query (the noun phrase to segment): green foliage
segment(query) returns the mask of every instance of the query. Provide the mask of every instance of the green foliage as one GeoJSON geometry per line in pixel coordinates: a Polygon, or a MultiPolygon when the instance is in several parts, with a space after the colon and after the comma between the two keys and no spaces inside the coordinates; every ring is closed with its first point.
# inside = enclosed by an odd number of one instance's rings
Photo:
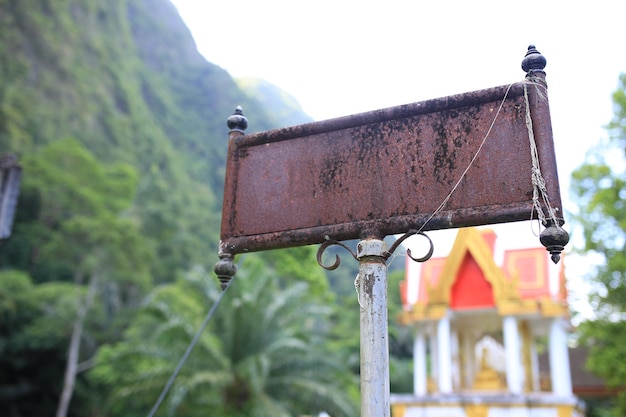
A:
{"type": "Polygon", "coordinates": [[[626,258],[625,250],[626,236],[626,92],[626,73],[620,77],[620,87],[614,94],[615,116],[607,128],[610,136],[608,140],[591,150],[587,162],[572,174],[572,188],[579,201],[580,211],[575,220],[582,225],[585,245],[583,250],[596,252],[602,255],[605,261],[596,271],[596,282],[599,286],[594,298],[603,315],[626,311],[626,258]]]}
{"type": "MultiPolygon", "coordinates": [[[[187,272],[212,266],[216,260],[227,137],[226,118],[242,103],[252,132],[308,121],[293,98],[265,83],[238,84],[221,68],[205,61],[198,53],[189,32],[168,0],[115,0],[103,3],[90,0],[0,0],[0,151],[18,152],[23,169],[23,181],[12,238],[0,245],[0,408],[10,416],[51,415],[59,400],[70,337],[79,321],[83,324],[79,351],[80,369],[69,415],[102,415],[98,409],[120,381],[126,384],[108,404],[112,415],[145,415],[198,325],[208,305],[220,294],[213,282],[187,272]],[[97,351],[101,362],[120,366],[84,372],[97,351]],[[155,283],[164,284],[153,291],[145,309],[136,317],[136,307],[155,283]],[[96,296],[88,303],[91,287],[96,296]]],[[[204,336],[192,359],[189,374],[184,375],[169,398],[169,410],[184,415],[206,414],[207,405],[218,404],[230,416],[241,406],[249,416],[261,409],[279,415],[307,404],[307,413],[325,398],[324,408],[346,416],[357,394],[353,378],[358,369],[358,306],[354,297],[330,310],[326,307],[336,301],[323,272],[315,262],[314,247],[276,251],[247,258],[243,268],[259,272],[254,279],[237,276],[242,288],[215,324],[217,330],[204,336]],[[261,333],[265,332],[285,342],[273,345],[261,333]]],[[[344,282],[350,289],[353,276],[344,282]]]]}
{"type": "Polygon", "coordinates": [[[614,402],[612,398],[589,398],[585,399],[586,412],[585,417],[622,417],[618,410],[613,406],[614,402]]]}
{"type": "MultiPolygon", "coordinates": [[[[26,0],[18,2],[4,1],[0,2],[0,106],[0,151],[13,151],[26,158],[40,147],[62,138],[75,138],[98,160],[109,166],[121,162],[134,167],[138,182],[132,202],[132,213],[141,220],[139,226],[143,234],[152,240],[157,254],[152,272],[157,282],[171,281],[177,274],[197,264],[208,267],[216,261],[221,198],[227,141],[226,119],[241,103],[250,120],[250,131],[264,130],[308,118],[291,103],[280,108],[294,107],[288,123],[269,106],[277,105],[284,94],[265,86],[262,99],[251,97],[252,91],[244,92],[224,70],[204,60],[197,50],[190,33],[168,0],[116,0],[105,3],[70,0],[26,0]],[[270,102],[264,101],[268,95],[277,97],[270,102]]],[[[85,195],[82,203],[89,204],[89,196],[85,195]]]]}
{"type": "Polygon", "coordinates": [[[135,170],[123,164],[102,165],[77,140],[56,141],[23,159],[23,166],[26,173],[23,184],[25,200],[38,202],[17,222],[14,238],[5,245],[4,264],[30,272],[38,285],[33,284],[25,272],[6,272],[6,282],[15,292],[2,291],[6,314],[18,309],[23,313],[6,332],[8,356],[12,361],[2,368],[9,371],[0,375],[0,385],[15,386],[6,396],[7,401],[23,413],[30,409],[36,414],[44,413],[45,408],[35,410],[34,397],[44,396],[55,402],[59,395],[68,342],[78,320],[86,321],[80,358],[88,360],[105,340],[114,340],[128,308],[136,305],[151,285],[150,266],[153,250],[140,232],[135,219],[118,215],[131,205],[136,184],[135,170]],[[99,292],[95,305],[86,302],[87,282],[99,292]],[[87,317],[78,318],[81,304],[87,317]],[[44,368],[38,362],[45,359],[49,362],[44,368]],[[20,383],[28,385],[28,389],[20,390],[20,383]],[[10,257],[12,253],[23,254],[15,258],[10,257]]]}
{"type": "MultiPolygon", "coordinates": [[[[626,73],[620,77],[619,89],[613,95],[615,114],[613,119],[607,127],[609,139],[590,151],[587,162],[572,174],[572,191],[578,197],[579,211],[575,217],[576,222],[582,226],[584,242],[583,251],[595,252],[604,260],[595,267],[592,280],[594,291],[590,298],[597,317],[580,326],[582,341],[589,346],[590,352],[588,367],[604,379],[610,387],[623,387],[626,380],[626,366],[622,360],[626,352],[621,341],[626,335],[626,323],[624,313],[626,309],[626,131],[626,73]]],[[[619,403],[614,415],[623,415],[626,411],[626,391],[619,395],[619,403]]]]}
{"type": "MultiPolygon", "coordinates": [[[[324,348],[324,335],[318,322],[325,320],[329,309],[309,299],[306,283],[296,283],[281,291],[277,279],[264,270],[261,263],[253,259],[244,265],[174,384],[163,408],[176,415],[205,415],[207,409],[211,409],[214,416],[291,416],[326,410],[334,416],[349,416],[355,413],[354,404],[348,394],[350,384],[355,389],[354,380],[338,360],[324,348]]],[[[154,290],[145,308],[128,330],[126,340],[100,352],[97,366],[90,376],[100,384],[118,387],[109,404],[110,415],[143,415],[152,404],[201,322],[206,310],[216,301],[220,293],[218,284],[199,270],[174,283],[154,290]]]]}
{"type": "MultiPolygon", "coordinates": [[[[145,250],[138,244],[139,228],[132,219],[120,220],[114,219],[117,214],[129,208],[133,200],[137,183],[136,173],[129,165],[118,163],[108,166],[100,164],[91,153],[77,141],[69,139],[54,142],[29,155],[22,160],[24,176],[13,238],[5,246],[1,259],[3,264],[28,271],[38,281],[68,280],[72,271],[87,248],[85,238],[78,236],[78,228],[82,227],[84,231],[93,234],[112,233],[116,230],[127,235],[123,238],[109,236],[120,249],[134,245],[139,250],[145,250]],[[133,241],[130,235],[134,230],[136,235],[133,241]],[[123,222],[114,228],[113,222],[123,222]],[[71,249],[75,257],[68,256],[71,249]]],[[[150,263],[142,263],[138,266],[145,269],[150,263]]],[[[102,235],[90,239],[105,239],[102,235]]],[[[100,243],[90,242],[92,248],[100,243]]]]}
{"type": "Polygon", "coordinates": [[[24,300],[27,304],[32,303],[40,313],[27,322],[22,324],[22,330],[14,336],[12,347],[17,350],[33,350],[54,348],[63,345],[67,335],[71,329],[71,325],[76,313],[77,299],[82,293],[82,289],[68,283],[51,282],[35,286],[29,300],[24,300]]]}
{"type": "Polygon", "coordinates": [[[390,349],[390,386],[392,392],[401,393],[408,393],[413,392],[413,351],[414,331],[411,326],[402,326],[398,324],[398,317],[402,308],[402,304],[400,296],[400,283],[404,278],[405,270],[397,270],[389,273],[388,284],[389,341],[390,349]]]}
{"type": "Polygon", "coordinates": [[[67,283],[49,283],[35,286],[26,273],[13,270],[0,271],[0,370],[0,407],[6,415],[39,415],[43,412],[54,408],[60,391],[59,387],[64,361],[61,360],[66,350],[66,337],[76,313],[76,297],[81,294],[81,290],[67,283]]]}
{"type": "MultiPolygon", "coordinates": [[[[268,251],[261,253],[247,255],[247,258],[258,258],[268,267],[270,272],[278,277],[288,277],[284,285],[288,286],[292,285],[296,282],[306,282],[309,286],[309,294],[312,298],[330,303],[333,302],[334,297],[323,269],[318,266],[316,257],[317,249],[311,246],[304,246],[285,249],[268,251]]],[[[252,260],[246,259],[247,263],[252,260]]]]}
{"type": "Polygon", "coordinates": [[[33,286],[27,274],[19,271],[1,271],[0,276],[3,278],[0,281],[0,316],[1,318],[0,323],[8,324],[18,315],[18,302],[16,298],[27,293],[31,290],[33,286]]]}
{"type": "MultiPolygon", "coordinates": [[[[623,342],[626,337],[626,325],[622,322],[615,322],[599,320],[584,322],[580,327],[580,331],[584,338],[583,343],[589,346],[589,354],[587,365],[593,372],[603,377],[608,387],[619,388],[623,388],[626,380],[626,366],[623,366],[623,359],[626,354],[626,347],[623,342]]],[[[626,396],[623,392],[618,397],[619,402],[618,407],[614,410],[615,416],[622,415],[626,407],[626,396]]]]}
{"type": "Polygon", "coordinates": [[[119,291],[125,290],[122,297],[132,304],[129,299],[135,299],[134,303],[138,303],[140,297],[151,287],[151,277],[149,273],[150,263],[153,258],[153,253],[133,221],[108,214],[97,217],[75,217],[63,223],[60,230],[42,250],[42,256],[52,259],[62,259],[71,264],[75,279],[75,283],[82,284],[84,278],[91,275],[115,285],[119,291]]]}
{"type": "Polygon", "coordinates": [[[390,391],[394,393],[413,393],[413,363],[412,359],[399,358],[390,354],[390,391]]]}
{"type": "Polygon", "coordinates": [[[54,142],[34,154],[27,155],[22,162],[25,172],[24,188],[38,190],[42,209],[38,221],[55,228],[61,222],[77,215],[98,216],[105,212],[120,212],[131,205],[137,185],[137,174],[130,165],[119,163],[109,166],[102,166],[92,154],[77,141],[72,139],[68,139],[54,142]]]}

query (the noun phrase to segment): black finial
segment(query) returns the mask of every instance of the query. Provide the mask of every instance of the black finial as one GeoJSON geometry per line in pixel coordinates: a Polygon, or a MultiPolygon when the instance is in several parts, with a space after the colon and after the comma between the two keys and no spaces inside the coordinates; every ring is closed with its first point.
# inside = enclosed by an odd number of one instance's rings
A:
{"type": "Polygon", "coordinates": [[[222,290],[225,290],[228,286],[229,283],[237,271],[237,267],[233,262],[233,255],[227,253],[223,253],[219,255],[220,259],[214,266],[214,271],[218,278],[219,278],[222,290]]]}
{"type": "Polygon", "coordinates": [[[243,114],[242,107],[238,105],[233,115],[230,116],[227,120],[227,125],[231,131],[235,131],[244,132],[248,125],[248,120],[243,114]]]}
{"type": "Polygon", "coordinates": [[[547,226],[540,234],[540,242],[545,246],[547,251],[551,254],[551,259],[555,264],[559,262],[561,253],[564,249],[565,245],[569,242],[569,234],[559,224],[555,224],[553,220],[549,220],[546,222],[547,226]]]}
{"type": "Polygon", "coordinates": [[[543,71],[546,65],[546,58],[536,49],[534,45],[530,45],[526,54],[522,62],[522,69],[528,74],[534,71],[543,71]]]}

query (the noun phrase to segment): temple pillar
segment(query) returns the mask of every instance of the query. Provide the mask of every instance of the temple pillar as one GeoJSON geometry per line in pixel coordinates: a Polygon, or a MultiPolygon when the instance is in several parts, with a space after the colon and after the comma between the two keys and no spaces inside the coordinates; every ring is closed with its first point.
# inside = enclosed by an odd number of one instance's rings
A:
{"type": "Polygon", "coordinates": [[[521,359],[521,347],[520,338],[517,320],[515,317],[508,316],[503,319],[503,334],[505,351],[506,367],[506,379],[509,392],[516,394],[522,394],[523,390],[522,381],[523,377],[521,359]]]}
{"type": "Polygon", "coordinates": [[[413,350],[414,368],[414,394],[417,396],[426,396],[428,391],[427,386],[427,366],[426,343],[426,339],[424,329],[418,327],[415,334],[413,350]]]}
{"type": "Polygon", "coordinates": [[[536,390],[534,383],[535,368],[533,364],[533,336],[531,331],[529,322],[523,319],[519,324],[518,328],[521,335],[522,353],[524,392],[532,392],[536,390]]]}
{"type": "Polygon", "coordinates": [[[437,328],[438,361],[438,392],[444,394],[452,393],[452,378],[451,355],[451,346],[450,342],[451,338],[450,327],[450,320],[447,315],[438,321],[437,328]]]}
{"type": "Polygon", "coordinates": [[[462,368],[461,373],[463,386],[460,388],[467,389],[472,388],[475,375],[474,371],[476,366],[474,346],[475,342],[475,338],[472,332],[466,332],[461,334],[461,364],[462,368]]]}
{"type": "Polygon", "coordinates": [[[430,331],[428,341],[428,351],[430,355],[430,375],[432,382],[431,390],[435,391],[436,387],[438,391],[439,371],[438,373],[439,359],[439,351],[437,343],[437,339],[436,330],[431,328],[430,331]]]}
{"type": "Polygon", "coordinates": [[[564,327],[564,323],[562,319],[558,318],[552,321],[549,336],[549,354],[552,391],[555,395],[564,396],[572,396],[572,391],[571,374],[569,360],[569,354],[567,344],[567,335],[564,327]]]}
{"type": "Polygon", "coordinates": [[[459,389],[462,383],[460,377],[460,357],[459,336],[458,332],[455,328],[451,328],[450,344],[451,356],[451,366],[452,388],[455,392],[459,389]]]}

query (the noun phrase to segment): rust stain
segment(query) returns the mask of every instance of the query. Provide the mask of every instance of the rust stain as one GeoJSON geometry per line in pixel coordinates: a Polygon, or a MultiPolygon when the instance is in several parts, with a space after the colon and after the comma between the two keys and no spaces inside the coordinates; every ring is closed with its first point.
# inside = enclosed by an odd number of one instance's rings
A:
{"type": "Polygon", "coordinates": [[[373,288],[375,284],[376,278],[375,274],[371,273],[367,273],[365,274],[364,274],[362,286],[363,286],[363,293],[370,299],[372,298],[373,294],[373,288]]]}

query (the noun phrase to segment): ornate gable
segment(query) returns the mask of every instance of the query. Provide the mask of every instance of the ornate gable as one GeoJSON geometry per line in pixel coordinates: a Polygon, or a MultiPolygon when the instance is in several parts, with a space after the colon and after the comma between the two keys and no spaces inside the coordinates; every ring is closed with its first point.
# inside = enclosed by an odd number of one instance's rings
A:
{"type": "Polygon", "coordinates": [[[494,260],[495,234],[491,229],[464,228],[459,230],[455,241],[448,257],[431,259],[421,267],[418,285],[416,285],[417,296],[410,297],[407,293],[410,287],[405,281],[401,288],[405,310],[399,319],[403,322],[409,322],[441,318],[448,311],[488,309],[492,308],[500,315],[521,314],[566,315],[566,306],[562,294],[557,301],[550,298],[550,291],[547,255],[543,248],[508,250],[504,252],[504,262],[502,267],[498,266],[494,260]],[[413,304],[409,304],[408,299],[414,299],[413,304]]]}

